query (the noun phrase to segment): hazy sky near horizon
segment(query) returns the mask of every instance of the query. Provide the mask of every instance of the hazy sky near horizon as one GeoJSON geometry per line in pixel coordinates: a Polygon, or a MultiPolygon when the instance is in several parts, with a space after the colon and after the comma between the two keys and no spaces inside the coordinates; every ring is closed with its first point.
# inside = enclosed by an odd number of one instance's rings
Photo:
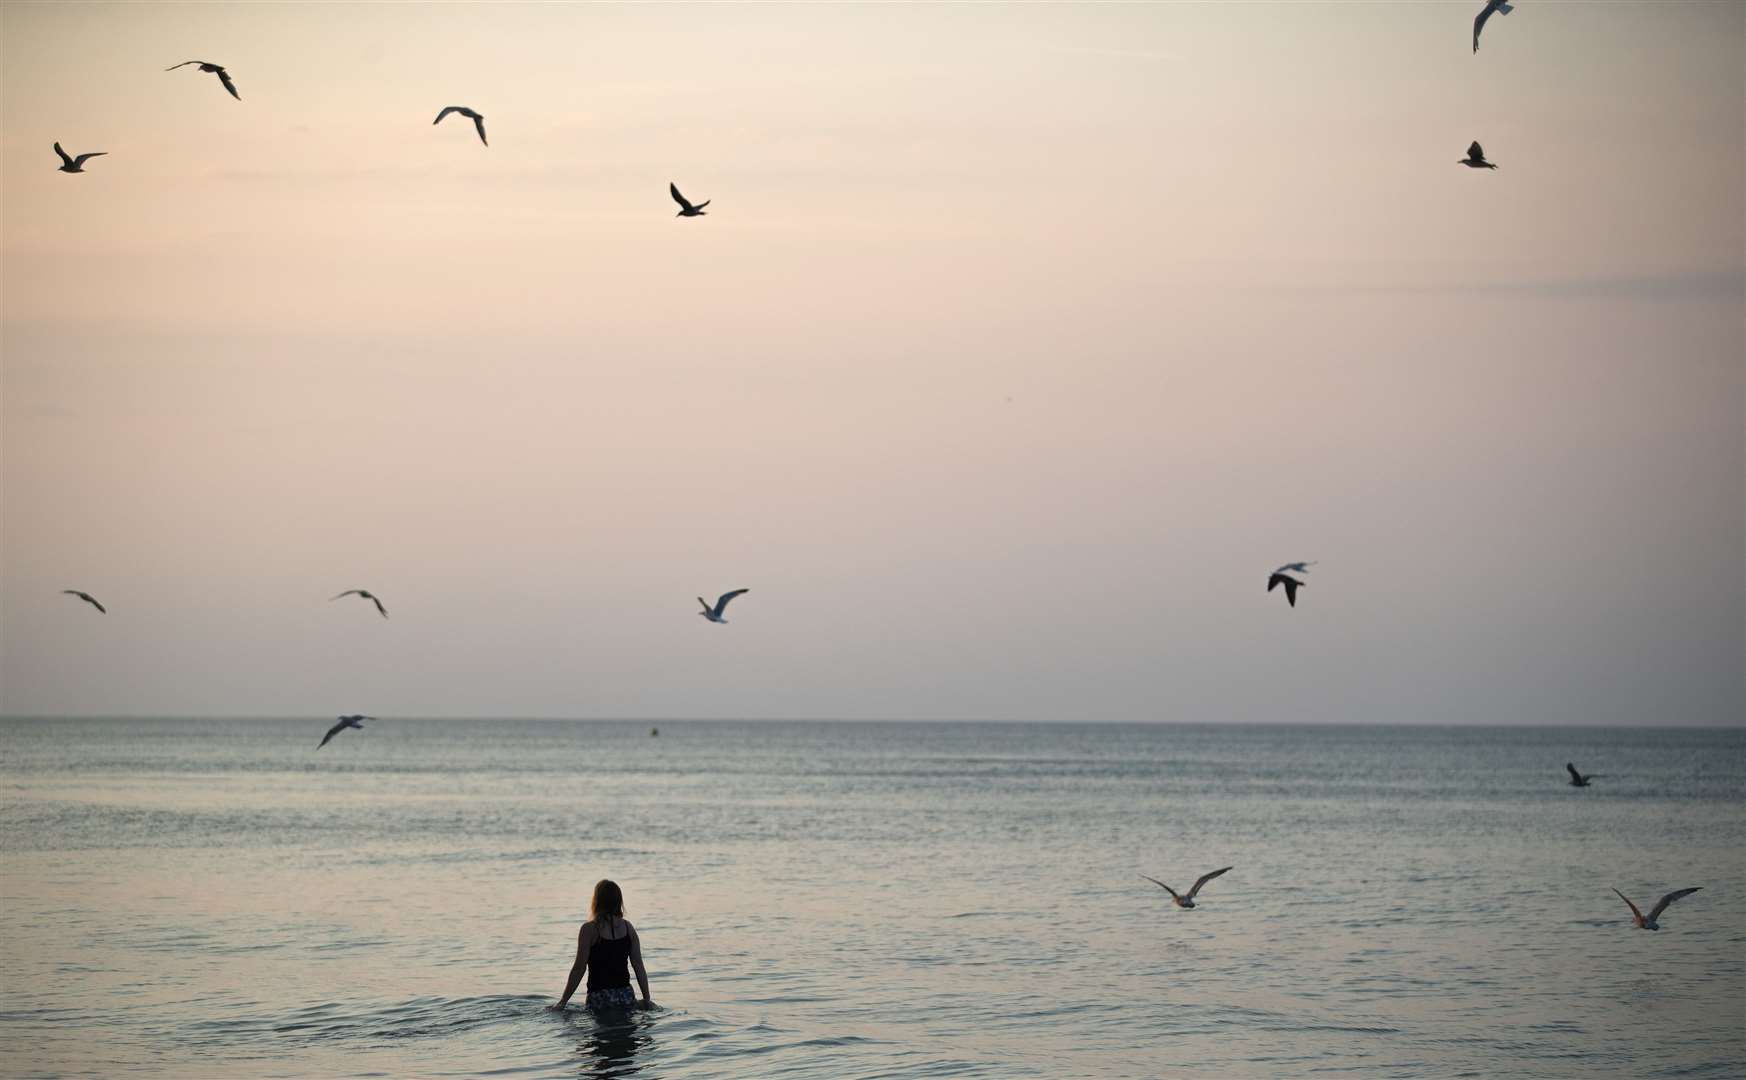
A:
{"type": "Polygon", "coordinates": [[[1173,4],[1118,6],[5,5],[0,34],[0,712],[1708,724],[1746,721],[1746,5],[1518,3],[1471,54],[1469,3],[1173,4]],[[1314,558],[1296,610],[1263,588],[1272,567],[1314,558]],[[698,619],[693,596],[749,587],[721,628],[698,619]],[[53,144],[108,152],[75,177],[56,172],[53,144]],[[193,69],[161,70],[189,57],[225,63],[243,100],[193,69]],[[430,122],[449,103],[485,113],[489,149],[462,117],[430,122]],[[360,586],[379,593],[393,617],[328,596],[360,586]],[[669,179],[710,214],[676,220],[669,179]],[[1477,138],[1498,171],[1456,165],[1477,138]],[[58,593],[89,590],[109,616],[58,593]]]}

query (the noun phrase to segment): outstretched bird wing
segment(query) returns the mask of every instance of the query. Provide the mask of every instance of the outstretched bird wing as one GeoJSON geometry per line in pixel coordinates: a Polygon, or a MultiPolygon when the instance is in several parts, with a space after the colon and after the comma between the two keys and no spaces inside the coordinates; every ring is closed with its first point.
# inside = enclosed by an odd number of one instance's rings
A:
{"type": "Polygon", "coordinates": [[[78,590],[63,590],[63,594],[73,595],[90,604],[102,613],[106,614],[106,609],[102,604],[89,594],[78,590]]]}
{"type": "Polygon", "coordinates": [[[84,162],[97,156],[106,156],[106,152],[89,152],[80,155],[72,161],[73,168],[78,168],[82,166],[84,162]]]}
{"type": "Polygon", "coordinates": [[[345,591],[330,598],[330,601],[345,597],[351,595],[363,595],[365,591],[357,589],[351,589],[345,591]]]}
{"type": "Polygon", "coordinates": [[[1192,899],[1207,882],[1222,875],[1233,867],[1229,866],[1210,872],[1200,877],[1188,893],[1189,898],[1192,899]]]}
{"type": "Polygon", "coordinates": [[[1469,146],[1468,155],[1469,160],[1479,161],[1484,159],[1484,153],[1480,144],[1476,140],[1469,146]]]}
{"type": "Polygon", "coordinates": [[[460,107],[452,106],[447,106],[442,109],[433,121],[433,125],[438,123],[449,114],[461,111],[460,107]]]}
{"type": "Polygon", "coordinates": [[[1170,894],[1173,898],[1180,899],[1180,896],[1166,884],[1156,879],[1142,874],[1141,877],[1158,885],[1170,894]]]}
{"type": "Polygon", "coordinates": [[[1288,600],[1289,606],[1295,607],[1295,596],[1297,589],[1302,583],[1294,579],[1284,578],[1283,583],[1288,600]]]}
{"type": "Polygon", "coordinates": [[[387,618],[388,614],[379,598],[372,594],[364,593],[374,603],[382,617],[387,618]]]}
{"type": "Polygon", "coordinates": [[[204,61],[194,60],[188,60],[165,69],[165,71],[172,71],[184,66],[196,64],[204,64],[204,61]]]}
{"type": "Polygon", "coordinates": [[[1575,767],[1573,763],[1567,763],[1566,767],[1572,778],[1573,782],[1580,784],[1584,779],[1575,767]]]}
{"type": "Polygon", "coordinates": [[[704,613],[711,613],[713,610],[710,604],[700,596],[697,599],[704,613]]]}
{"type": "Polygon", "coordinates": [[[342,720],[334,725],[327,731],[322,740],[318,745],[318,749],[325,746],[335,735],[349,726],[346,720],[342,720]]]}
{"type": "Polygon", "coordinates": [[[75,164],[72,158],[65,153],[58,141],[54,143],[54,149],[65,165],[71,167],[75,164]]]}
{"type": "Polygon", "coordinates": [[[1473,34],[1472,49],[1475,54],[1479,46],[1480,34],[1484,24],[1488,20],[1494,9],[1494,4],[1488,2],[1482,11],[1476,16],[1473,26],[1473,34]]]}
{"type": "Polygon", "coordinates": [[[483,144],[488,146],[484,124],[484,120],[483,116],[475,113],[472,117],[476,130],[483,144]]]}
{"type": "Polygon", "coordinates": [[[1614,887],[1613,890],[1625,902],[1639,922],[1643,920],[1642,913],[1631,900],[1614,887]]]}
{"type": "Polygon", "coordinates": [[[240,100],[240,95],[237,90],[235,85],[228,73],[223,67],[218,67],[216,73],[223,86],[235,99],[240,100]]]}
{"type": "Polygon", "coordinates": [[[718,617],[723,614],[728,603],[733,599],[749,591],[743,588],[730,591],[723,594],[719,597],[714,609],[714,612],[718,617]]]}
{"type": "Polygon", "coordinates": [[[688,211],[695,209],[685,198],[676,187],[676,183],[670,182],[670,193],[673,199],[680,205],[683,210],[688,211]]]}
{"type": "Polygon", "coordinates": [[[1649,921],[1655,921],[1670,904],[1683,897],[1700,890],[1702,887],[1692,887],[1671,892],[1661,898],[1649,914],[1649,921]]]}

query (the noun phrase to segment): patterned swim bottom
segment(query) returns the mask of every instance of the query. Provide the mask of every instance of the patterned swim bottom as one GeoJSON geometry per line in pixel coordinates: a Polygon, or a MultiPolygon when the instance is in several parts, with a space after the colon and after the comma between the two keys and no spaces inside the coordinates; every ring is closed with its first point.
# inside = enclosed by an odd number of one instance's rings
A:
{"type": "Polygon", "coordinates": [[[627,1009],[633,1007],[637,1001],[636,995],[629,986],[587,991],[584,1007],[590,1010],[617,1009],[627,1009]]]}

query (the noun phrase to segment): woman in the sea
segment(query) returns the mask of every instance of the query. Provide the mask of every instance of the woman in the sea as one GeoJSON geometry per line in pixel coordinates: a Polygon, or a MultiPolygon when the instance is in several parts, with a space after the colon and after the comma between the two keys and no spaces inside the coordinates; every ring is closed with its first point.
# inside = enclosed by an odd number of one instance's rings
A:
{"type": "Polygon", "coordinates": [[[649,985],[636,930],[623,916],[623,894],[615,882],[603,878],[594,888],[589,919],[580,929],[577,954],[561,999],[549,1009],[563,1010],[578,988],[585,971],[589,977],[585,1005],[590,1010],[651,1007],[649,985]],[[640,1001],[631,992],[627,963],[634,970],[641,993],[640,1001]]]}

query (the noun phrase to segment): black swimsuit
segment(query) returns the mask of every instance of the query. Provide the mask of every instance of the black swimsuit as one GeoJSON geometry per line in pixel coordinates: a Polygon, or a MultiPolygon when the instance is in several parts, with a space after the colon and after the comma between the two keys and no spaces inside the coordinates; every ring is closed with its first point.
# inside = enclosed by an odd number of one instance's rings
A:
{"type": "Polygon", "coordinates": [[[629,958],[635,934],[627,927],[625,933],[616,939],[598,938],[590,947],[587,962],[588,969],[586,1007],[592,1009],[626,1007],[633,1005],[636,999],[630,988],[629,958]]]}

